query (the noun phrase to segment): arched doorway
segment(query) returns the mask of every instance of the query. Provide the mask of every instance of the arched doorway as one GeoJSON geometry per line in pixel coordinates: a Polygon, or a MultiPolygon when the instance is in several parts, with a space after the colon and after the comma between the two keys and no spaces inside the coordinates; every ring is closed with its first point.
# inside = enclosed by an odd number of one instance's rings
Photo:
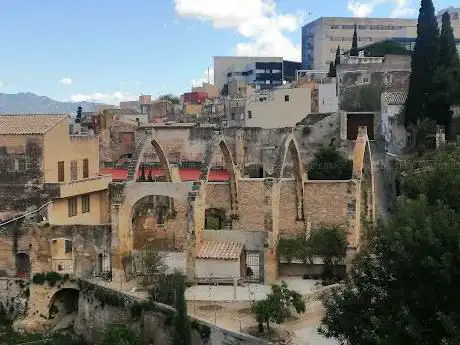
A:
{"type": "Polygon", "coordinates": [[[52,319],[57,317],[61,317],[69,314],[76,313],[78,309],[79,290],[72,288],[65,288],[59,290],[54,294],[50,300],[48,307],[49,307],[49,318],[52,319]]]}
{"type": "Polygon", "coordinates": [[[15,258],[16,272],[16,276],[20,278],[26,278],[28,277],[30,273],[30,268],[31,270],[29,255],[25,253],[17,253],[15,258]]]}

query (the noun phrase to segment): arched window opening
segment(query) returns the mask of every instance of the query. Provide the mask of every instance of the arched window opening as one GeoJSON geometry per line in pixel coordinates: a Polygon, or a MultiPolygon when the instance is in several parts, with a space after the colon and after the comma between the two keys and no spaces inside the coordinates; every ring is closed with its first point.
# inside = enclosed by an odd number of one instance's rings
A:
{"type": "Polygon", "coordinates": [[[220,209],[210,208],[211,209],[206,209],[205,214],[205,229],[208,230],[219,230],[224,229],[226,224],[225,219],[225,211],[220,209]]]}

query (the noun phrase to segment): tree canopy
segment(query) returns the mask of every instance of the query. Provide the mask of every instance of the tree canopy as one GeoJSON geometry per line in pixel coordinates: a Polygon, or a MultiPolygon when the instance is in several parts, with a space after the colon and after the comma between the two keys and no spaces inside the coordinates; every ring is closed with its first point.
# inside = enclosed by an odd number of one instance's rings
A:
{"type": "Polygon", "coordinates": [[[179,104],[180,102],[179,97],[176,96],[171,94],[166,94],[158,97],[159,100],[167,100],[171,102],[173,104],[179,104]]]}
{"type": "Polygon", "coordinates": [[[384,41],[375,43],[367,46],[364,50],[366,56],[373,57],[382,57],[389,54],[396,55],[409,55],[412,53],[404,47],[404,46],[397,42],[390,40],[386,40],[384,41]]]}
{"type": "Polygon", "coordinates": [[[333,147],[329,147],[325,148],[321,148],[315,155],[313,160],[309,165],[308,174],[308,178],[312,180],[339,180],[350,179],[352,175],[353,162],[344,157],[333,147]]]}
{"type": "Polygon", "coordinates": [[[345,281],[343,289],[337,290],[323,301],[326,309],[320,330],[323,335],[339,339],[342,343],[378,345],[395,344],[460,344],[460,299],[456,290],[460,283],[460,202],[460,150],[448,148],[410,162],[407,166],[402,201],[387,223],[371,228],[367,246],[357,258],[345,281]]]}

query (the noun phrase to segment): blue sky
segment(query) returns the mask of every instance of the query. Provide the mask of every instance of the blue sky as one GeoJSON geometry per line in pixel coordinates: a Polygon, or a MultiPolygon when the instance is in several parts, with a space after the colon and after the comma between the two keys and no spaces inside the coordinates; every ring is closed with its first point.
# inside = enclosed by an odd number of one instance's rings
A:
{"type": "MultiPolygon", "coordinates": [[[[384,16],[397,15],[416,16],[420,0],[129,0],[0,0],[2,4],[0,18],[0,93],[32,92],[59,100],[93,100],[117,104],[119,100],[134,99],[141,93],[157,96],[166,93],[182,94],[194,83],[203,78],[208,66],[212,68],[212,56],[217,55],[250,54],[275,55],[295,58],[300,56],[300,28],[302,24],[321,16],[348,16],[359,15],[384,16]]],[[[437,9],[455,4],[456,0],[439,0],[434,2],[437,9]]]]}

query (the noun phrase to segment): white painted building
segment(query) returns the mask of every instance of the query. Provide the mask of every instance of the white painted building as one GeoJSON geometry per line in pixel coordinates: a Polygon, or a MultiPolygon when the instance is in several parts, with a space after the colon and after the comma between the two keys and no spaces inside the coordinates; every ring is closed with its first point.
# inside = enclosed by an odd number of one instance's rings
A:
{"type": "Polygon", "coordinates": [[[318,90],[318,112],[321,113],[337,112],[339,108],[338,101],[337,91],[337,87],[335,83],[328,84],[317,84],[318,90]]]}
{"type": "Polygon", "coordinates": [[[249,97],[230,101],[227,114],[228,126],[271,128],[293,127],[311,112],[311,87],[294,88],[283,87],[265,91],[257,91],[252,93],[249,97]]]}
{"type": "Polygon", "coordinates": [[[394,154],[400,154],[404,148],[408,145],[408,134],[405,128],[404,124],[400,123],[398,116],[403,110],[407,96],[407,92],[383,92],[381,95],[381,115],[380,132],[384,139],[386,152],[394,154]]]}
{"type": "Polygon", "coordinates": [[[243,244],[237,242],[215,241],[203,241],[197,252],[195,266],[195,276],[199,279],[227,279],[231,280],[235,278],[239,279],[246,276],[246,264],[244,248],[243,244]]]}

